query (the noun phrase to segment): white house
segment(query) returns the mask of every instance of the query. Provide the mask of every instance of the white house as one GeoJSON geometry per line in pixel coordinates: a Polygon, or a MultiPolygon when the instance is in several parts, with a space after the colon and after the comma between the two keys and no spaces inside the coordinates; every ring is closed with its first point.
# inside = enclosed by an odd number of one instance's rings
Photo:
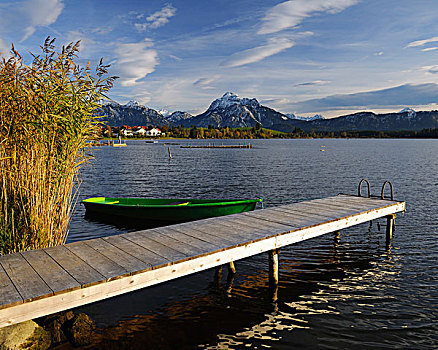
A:
{"type": "Polygon", "coordinates": [[[146,136],[157,137],[155,136],[160,136],[161,134],[161,130],[157,128],[153,128],[151,129],[146,131],[146,136]]]}
{"type": "Polygon", "coordinates": [[[147,130],[146,132],[145,127],[139,127],[139,128],[133,131],[133,135],[137,135],[144,136],[147,134],[147,130]]]}
{"type": "Polygon", "coordinates": [[[129,127],[125,129],[123,129],[123,135],[127,137],[129,137],[133,136],[133,133],[131,128],[129,127]]]}

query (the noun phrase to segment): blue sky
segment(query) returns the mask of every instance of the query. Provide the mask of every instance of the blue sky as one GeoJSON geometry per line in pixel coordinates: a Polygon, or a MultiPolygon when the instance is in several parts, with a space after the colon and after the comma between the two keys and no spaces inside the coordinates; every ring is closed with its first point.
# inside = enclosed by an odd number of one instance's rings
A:
{"type": "Polygon", "coordinates": [[[8,53],[11,41],[22,52],[36,52],[47,36],[56,37],[58,45],[82,39],[80,60],[96,62],[102,57],[106,63],[111,63],[111,74],[120,76],[109,97],[123,104],[132,99],[155,109],[182,110],[195,114],[203,112],[213,100],[229,90],[243,97],[257,98],[261,103],[282,112],[303,115],[321,114],[331,117],[361,110],[371,110],[376,112],[397,111],[406,107],[422,110],[438,109],[438,0],[294,0],[288,1],[250,0],[177,0],[168,2],[147,0],[38,0],[10,1],[0,0],[0,52],[8,53]]]}

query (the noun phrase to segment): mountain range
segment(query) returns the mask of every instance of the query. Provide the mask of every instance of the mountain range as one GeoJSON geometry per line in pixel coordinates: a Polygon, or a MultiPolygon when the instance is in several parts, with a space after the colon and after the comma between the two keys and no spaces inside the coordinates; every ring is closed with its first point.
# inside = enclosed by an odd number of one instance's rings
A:
{"type": "Polygon", "coordinates": [[[335,118],[327,119],[320,115],[316,115],[312,117],[303,117],[292,114],[284,114],[266,106],[261,105],[255,98],[241,98],[232,92],[227,92],[220,98],[213,101],[205,112],[194,116],[186,112],[178,111],[171,113],[164,111],[158,111],[142,105],[135,101],[131,101],[124,105],[112,102],[102,105],[103,121],[112,126],[128,125],[133,126],[139,125],[148,126],[186,126],[206,127],[211,126],[216,128],[227,127],[253,127],[259,124],[265,128],[281,131],[289,132],[297,128],[307,131],[313,130],[318,131],[350,131],[354,130],[385,131],[408,130],[420,130],[426,128],[438,128],[438,111],[425,111],[417,112],[409,108],[394,113],[376,114],[372,112],[360,112],[335,118]]]}

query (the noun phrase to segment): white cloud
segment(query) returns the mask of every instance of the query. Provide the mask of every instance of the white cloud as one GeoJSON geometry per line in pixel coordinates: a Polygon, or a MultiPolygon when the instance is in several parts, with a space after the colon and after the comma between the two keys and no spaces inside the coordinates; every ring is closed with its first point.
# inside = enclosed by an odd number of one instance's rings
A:
{"type": "Polygon", "coordinates": [[[285,38],[270,38],[267,44],[239,52],[234,54],[226,61],[221,65],[228,67],[237,67],[256,62],[260,61],[268,57],[278,53],[293,46],[294,42],[289,39],[285,38]]]}
{"type": "MultiPolygon", "coordinates": [[[[164,25],[169,22],[169,18],[173,17],[176,13],[176,8],[171,5],[172,4],[168,4],[160,10],[147,17],[145,23],[135,23],[135,27],[139,32],[144,31],[149,28],[155,29],[164,25]]],[[[143,16],[137,16],[137,19],[141,19],[143,16]]]]}
{"type": "Polygon", "coordinates": [[[425,48],[420,51],[426,52],[431,51],[438,50],[438,47],[432,47],[428,48],[425,48]]]}
{"type": "Polygon", "coordinates": [[[37,27],[42,26],[47,26],[55,22],[62,11],[64,7],[62,0],[29,0],[25,2],[20,4],[21,10],[23,17],[19,19],[24,27],[24,35],[20,41],[22,42],[32,35],[35,31],[37,27]]]}
{"type": "Polygon", "coordinates": [[[264,22],[258,32],[260,34],[269,34],[278,32],[288,28],[294,27],[301,23],[306,18],[319,13],[324,13],[335,14],[359,2],[361,0],[291,0],[278,4],[269,10],[263,20],[264,22]]]}
{"type": "Polygon", "coordinates": [[[438,42],[438,37],[434,37],[432,38],[427,39],[423,40],[420,40],[409,43],[406,47],[416,47],[423,46],[429,43],[438,42]]]}
{"type": "Polygon", "coordinates": [[[119,81],[122,86],[134,86],[138,84],[140,79],[144,78],[155,70],[155,66],[159,64],[156,50],[152,49],[153,43],[148,40],[136,43],[119,44],[115,51],[117,58],[114,66],[116,74],[120,76],[119,81]]]}

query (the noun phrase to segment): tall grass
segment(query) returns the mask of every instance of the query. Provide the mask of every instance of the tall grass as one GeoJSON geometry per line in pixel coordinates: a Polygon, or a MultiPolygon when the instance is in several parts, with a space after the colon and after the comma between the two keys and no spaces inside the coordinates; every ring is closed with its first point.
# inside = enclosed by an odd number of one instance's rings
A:
{"type": "Polygon", "coordinates": [[[26,65],[21,55],[12,47],[10,59],[3,57],[0,63],[0,254],[5,254],[56,245],[64,243],[67,236],[71,217],[77,194],[80,166],[89,159],[85,149],[87,139],[95,138],[98,119],[92,114],[98,107],[98,103],[112,86],[115,77],[107,77],[107,66],[100,61],[95,70],[91,72],[90,63],[82,69],[76,62],[79,42],[63,47],[60,52],[55,51],[54,40],[49,37],[41,47],[42,53],[38,55],[32,54],[33,61],[30,65],[26,65]]]}

